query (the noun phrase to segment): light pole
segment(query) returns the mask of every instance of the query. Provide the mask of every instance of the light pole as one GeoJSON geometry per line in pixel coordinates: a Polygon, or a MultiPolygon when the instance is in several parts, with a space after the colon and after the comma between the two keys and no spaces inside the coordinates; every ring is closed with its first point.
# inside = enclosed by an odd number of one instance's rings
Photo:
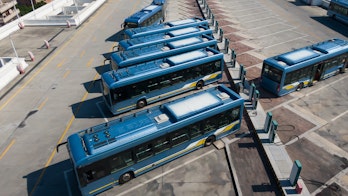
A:
{"type": "Polygon", "coordinates": [[[30,0],[31,2],[33,12],[34,16],[35,20],[36,19],[35,6],[34,8],[33,0],[30,0]]]}

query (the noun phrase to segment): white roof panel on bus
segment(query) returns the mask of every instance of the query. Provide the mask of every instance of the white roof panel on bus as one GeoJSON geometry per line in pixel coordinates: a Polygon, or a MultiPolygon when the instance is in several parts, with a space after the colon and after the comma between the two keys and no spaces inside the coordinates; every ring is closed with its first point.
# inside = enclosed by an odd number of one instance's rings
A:
{"type": "Polygon", "coordinates": [[[199,95],[188,98],[178,102],[166,105],[166,106],[172,114],[172,116],[176,118],[178,120],[185,117],[203,110],[209,108],[214,107],[220,104],[221,100],[217,97],[208,92],[199,95]]]}
{"type": "Polygon", "coordinates": [[[171,57],[170,57],[166,60],[173,65],[178,64],[185,62],[187,62],[195,59],[200,58],[207,56],[203,51],[191,51],[193,52],[188,52],[183,54],[171,57]]]}
{"type": "Polygon", "coordinates": [[[302,49],[298,50],[284,54],[279,56],[279,60],[280,60],[288,64],[288,65],[292,65],[309,59],[319,56],[319,54],[311,50],[305,49],[302,49]]]}
{"type": "Polygon", "coordinates": [[[172,48],[176,48],[185,46],[198,43],[202,42],[201,39],[200,39],[197,37],[194,37],[190,38],[174,41],[167,44],[172,48]]]}
{"type": "Polygon", "coordinates": [[[149,6],[143,9],[146,10],[151,11],[158,7],[157,5],[151,5],[149,6]]]}
{"type": "Polygon", "coordinates": [[[195,22],[195,20],[193,19],[186,19],[182,20],[169,22],[167,23],[171,26],[176,26],[186,24],[195,22]]]}
{"type": "Polygon", "coordinates": [[[199,31],[199,29],[192,27],[188,27],[190,28],[186,28],[172,31],[168,32],[169,35],[173,36],[177,36],[190,33],[197,32],[199,31]]]}

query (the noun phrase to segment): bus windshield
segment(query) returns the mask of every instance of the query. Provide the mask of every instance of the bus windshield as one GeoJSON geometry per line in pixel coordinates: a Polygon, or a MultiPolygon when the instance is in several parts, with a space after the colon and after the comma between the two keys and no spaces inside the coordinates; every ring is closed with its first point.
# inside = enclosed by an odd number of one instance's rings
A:
{"type": "Polygon", "coordinates": [[[274,67],[272,67],[266,64],[264,64],[264,68],[262,72],[262,76],[265,77],[266,77],[275,82],[280,83],[281,81],[282,75],[282,71],[278,69],[277,69],[274,67]]]}

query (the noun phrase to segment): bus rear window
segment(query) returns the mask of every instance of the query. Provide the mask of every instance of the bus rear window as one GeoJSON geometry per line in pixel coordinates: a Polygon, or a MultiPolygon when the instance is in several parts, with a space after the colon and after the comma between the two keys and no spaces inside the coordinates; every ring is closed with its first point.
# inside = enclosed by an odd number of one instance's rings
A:
{"type": "Polygon", "coordinates": [[[280,83],[282,75],[282,71],[273,67],[270,66],[266,64],[264,64],[262,74],[263,77],[266,77],[278,83],[280,83]]]}

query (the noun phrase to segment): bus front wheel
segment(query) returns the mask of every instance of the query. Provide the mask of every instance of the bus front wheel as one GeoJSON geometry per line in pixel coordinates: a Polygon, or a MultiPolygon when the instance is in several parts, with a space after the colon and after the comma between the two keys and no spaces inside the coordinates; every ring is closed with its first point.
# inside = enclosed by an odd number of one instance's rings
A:
{"type": "Polygon", "coordinates": [[[301,82],[297,87],[296,91],[297,89],[297,91],[301,90],[304,86],[305,85],[301,82]]]}
{"type": "Polygon", "coordinates": [[[212,135],[208,137],[205,141],[204,147],[205,146],[209,146],[213,144],[215,140],[215,136],[212,135]]]}
{"type": "Polygon", "coordinates": [[[138,109],[145,107],[147,104],[145,100],[143,99],[138,101],[136,106],[137,106],[138,109]]]}
{"type": "Polygon", "coordinates": [[[124,174],[120,177],[119,181],[121,185],[122,184],[123,184],[130,181],[132,178],[133,180],[133,176],[131,172],[128,172],[124,174]]]}
{"type": "Polygon", "coordinates": [[[196,85],[196,89],[199,90],[203,88],[204,84],[205,83],[201,80],[199,81],[198,81],[196,85]]]}

